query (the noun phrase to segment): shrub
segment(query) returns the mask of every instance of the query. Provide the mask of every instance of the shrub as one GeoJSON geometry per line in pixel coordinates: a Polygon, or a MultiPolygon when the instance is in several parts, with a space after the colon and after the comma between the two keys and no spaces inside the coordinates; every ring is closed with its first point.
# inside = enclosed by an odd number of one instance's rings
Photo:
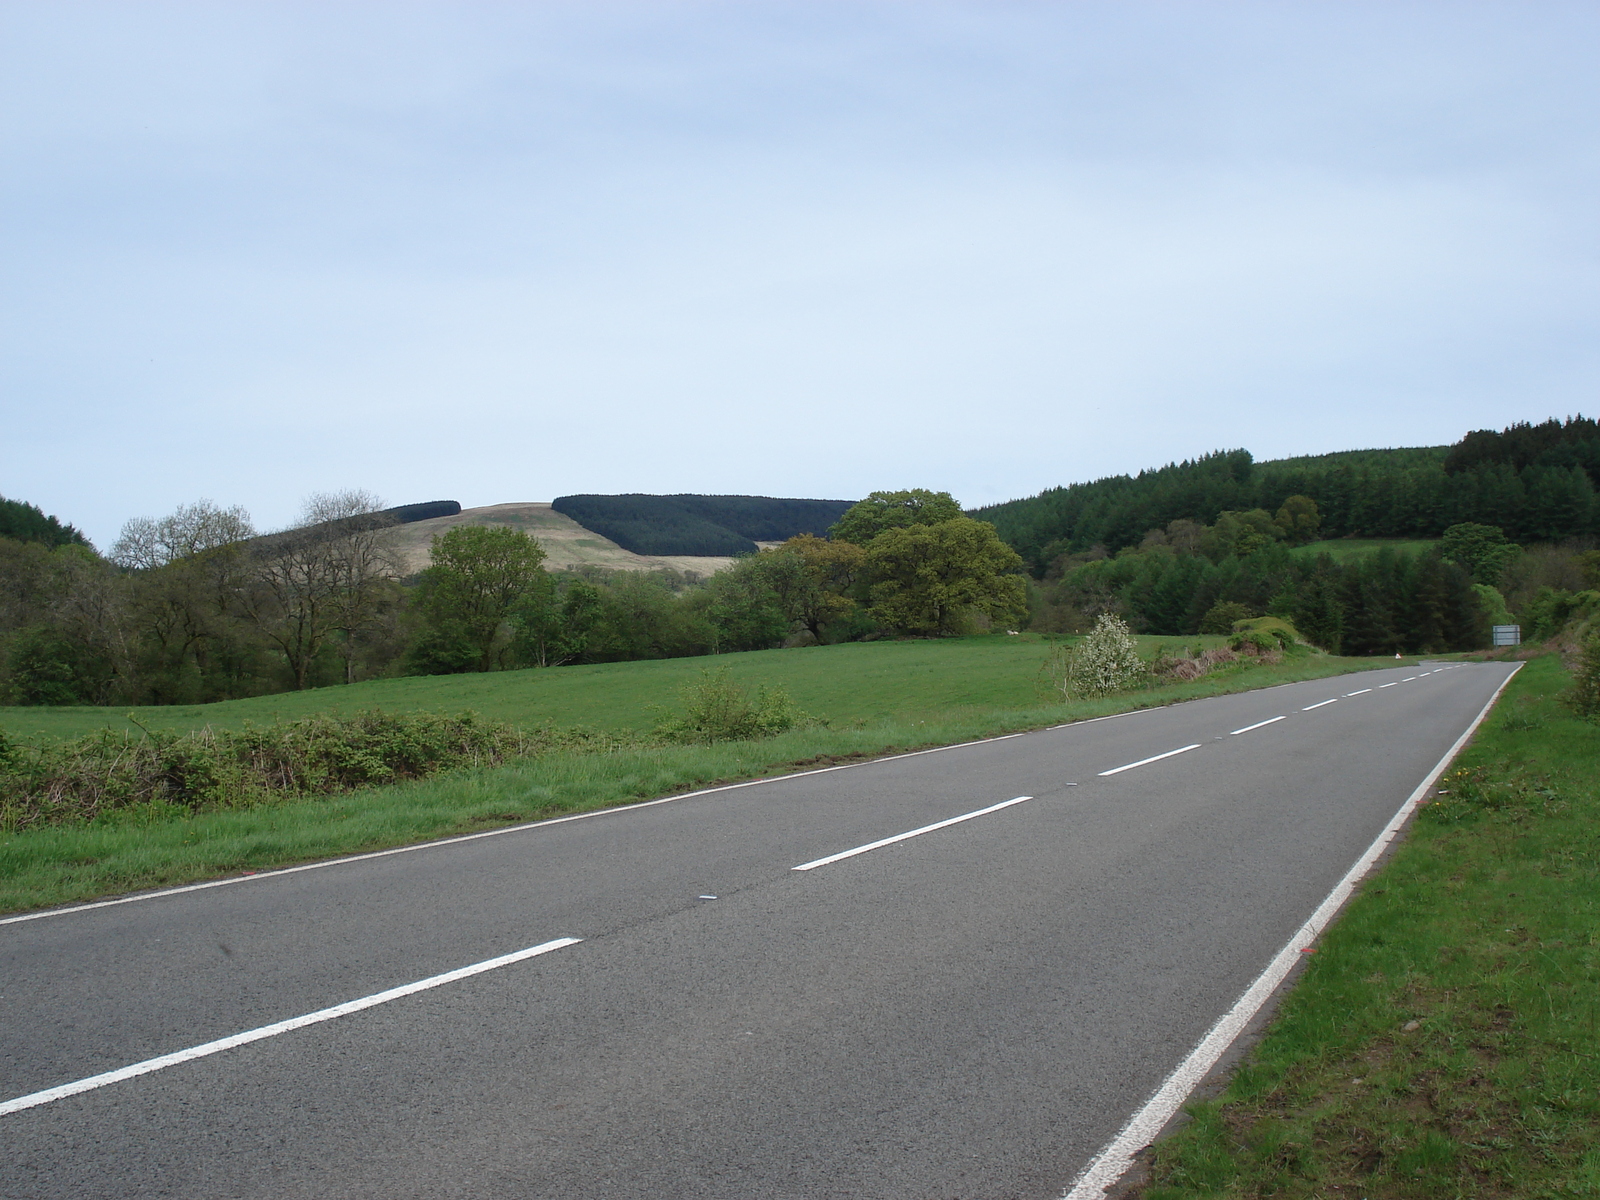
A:
{"type": "Polygon", "coordinates": [[[760,685],[753,697],[741,686],[729,679],[726,668],[701,670],[699,681],[685,685],[680,694],[680,711],[674,713],[663,710],[655,730],[657,735],[669,741],[707,744],[724,741],[749,740],[776,735],[799,725],[813,723],[813,718],[798,710],[782,688],[760,685]]]}
{"type": "Polygon", "coordinates": [[[1287,649],[1301,642],[1302,638],[1290,620],[1277,616],[1262,616],[1237,624],[1235,631],[1239,633],[1256,633],[1268,635],[1275,640],[1276,645],[1287,649]]]}
{"type": "Polygon", "coordinates": [[[1163,647],[1149,667],[1152,676],[1165,682],[1190,682],[1223,666],[1238,662],[1239,654],[1226,647],[1216,647],[1184,653],[1181,649],[1177,655],[1169,654],[1163,647]]]}
{"type": "Polygon", "coordinates": [[[1126,623],[1115,615],[1101,614],[1094,629],[1069,650],[1062,648],[1054,650],[1045,667],[1054,687],[1064,697],[1099,697],[1128,689],[1148,679],[1148,669],[1138,655],[1136,644],[1126,623]]]}
{"type": "Polygon", "coordinates": [[[1567,704],[1578,716],[1587,721],[1600,722],[1600,631],[1590,635],[1585,641],[1577,668],[1574,672],[1574,683],[1566,697],[1567,704]]]}
{"type": "Polygon", "coordinates": [[[1235,622],[1249,619],[1256,615],[1250,608],[1238,602],[1225,601],[1213,605],[1201,619],[1198,632],[1202,634],[1227,634],[1233,632],[1235,622]]]}
{"type": "Polygon", "coordinates": [[[1230,638],[1229,647],[1237,653],[1264,658],[1279,656],[1281,644],[1271,631],[1257,630],[1245,630],[1230,638]]]}
{"type": "Polygon", "coordinates": [[[570,748],[611,749],[624,739],[578,729],[544,729],[528,734],[503,724],[482,721],[474,714],[392,714],[373,710],[346,717],[326,715],[241,731],[149,732],[140,737],[104,730],[72,741],[30,744],[0,743],[0,829],[16,831],[40,826],[79,823],[142,807],[185,814],[221,808],[246,807],[281,799],[328,795],[367,786],[421,778],[447,770],[492,765],[511,758],[570,748]]]}

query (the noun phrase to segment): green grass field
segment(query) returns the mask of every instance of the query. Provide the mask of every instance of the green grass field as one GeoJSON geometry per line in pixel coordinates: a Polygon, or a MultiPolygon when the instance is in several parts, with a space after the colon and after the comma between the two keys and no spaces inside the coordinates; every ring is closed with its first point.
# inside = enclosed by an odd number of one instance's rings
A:
{"type": "MultiPolygon", "coordinates": [[[[263,724],[329,711],[351,713],[364,709],[453,712],[472,709],[482,716],[525,727],[546,724],[646,731],[655,723],[650,705],[671,703],[681,687],[709,667],[726,668],[734,681],[784,686],[800,708],[837,724],[893,718],[945,717],[965,709],[1024,708],[1040,701],[1038,670],[1049,646],[1038,634],[935,640],[887,641],[701,657],[463,675],[401,678],[197,706],[134,709],[138,723],[151,729],[237,728],[248,722],[263,724]]],[[[103,727],[137,733],[125,709],[84,707],[0,707],[0,729],[14,736],[74,737],[103,727]]],[[[1149,655],[1157,643],[1221,645],[1225,637],[1195,637],[1184,639],[1140,638],[1141,652],[1149,655]]]]}
{"type": "MultiPolygon", "coordinates": [[[[679,688],[708,666],[726,666],[736,681],[783,685],[810,714],[829,722],[768,739],[711,746],[649,745],[606,753],[554,753],[487,770],[459,773],[320,799],[294,800],[182,817],[129,810],[87,824],[48,827],[0,836],[0,910],[16,910],[284,865],[666,795],[708,785],[801,769],[814,761],[870,757],[1211,695],[1396,664],[1391,660],[1338,659],[1316,653],[1271,664],[1242,663],[1192,682],[1066,704],[1043,689],[1040,668],[1049,648],[1044,639],[1027,635],[853,645],[594,667],[395,681],[187,709],[141,710],[139,719],[150,726],[183,729],[294,717],[329,708],[473,709],[527,727],[540,723],[645,729],[655,721],[649,705],[674,703],[679,688]]],[[[67,736],[125,720],[121,712],[90,709],[7,709],[3,716],[7,733],[67,736]]]]}
{"type": "Polygon", "coordinates": [[[1318,554],[1325,553],[1342,563],[1372,554],[1383,548],[1410,554],[1428,553],[1437,543],[1437,539],[1357,539],[1349,538],[1317,541],[1295,549],[1294,553],[1314,556],[1318,554]]]}
{"type": "Polygon", "coordinates": [[[1569,679],[1555,654],[1534,659],[1518,674],[1473,743],[1439,785],[1445,794],[1421,809],[1407,839],[1330,930],[1266,1035],[1217,1101],[1190,1106],[1193,1121],[1157,1148],[1144,1200],[1347,1197],[1392,1200],[1432,1200],[1439,1197],[1600,1197],[1600,775],[1596,771],[1600,729],[1575,718],[1559,701],[1569,679]]]}

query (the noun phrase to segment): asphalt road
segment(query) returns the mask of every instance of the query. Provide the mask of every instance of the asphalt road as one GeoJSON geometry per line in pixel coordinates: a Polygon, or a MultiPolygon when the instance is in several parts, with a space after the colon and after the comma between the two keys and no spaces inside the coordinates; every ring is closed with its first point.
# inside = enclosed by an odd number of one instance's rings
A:
{"type": "Polygon", "coordinates": [[[576,944],[232,1049],[0,1115],[0,1197],[838,1197],[907,1200],[1056,1197],[1277,953],[1486,703],[1511,668],[1453,663],[1314,681],[610,812],[489,837],[0,926],[0,1101],[14,1099],[567,937],[576,944]],[[1022,802],[808,870],[795,867],[1025,795],[1022,802]]]}

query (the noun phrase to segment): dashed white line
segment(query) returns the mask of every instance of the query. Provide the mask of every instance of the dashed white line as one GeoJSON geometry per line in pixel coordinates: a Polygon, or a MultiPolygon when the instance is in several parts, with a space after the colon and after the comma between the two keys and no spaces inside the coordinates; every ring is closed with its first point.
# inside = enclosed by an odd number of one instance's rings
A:
{"type": "Polygon", "coordinates": [[[1420,677],[1414,676],[1412,677],[1407,677],[1403,678],[1400,682],[1408,682],[1420,677]]]}
{"type": "Polygon", "coordinates": [[[1110,776],[1199,748],[1201,744],[1196,743],[1186,746],[1098,773],[1099,777],[1110,776]]]}
{"type": "Polygon", "coordinates": [[[1025,733],[1014,733],[865,760],[706,788],[651,800],[521,823],[501,828],[335,858],[285,868],[267,869],[215,880],[0,918],[0,925],[26,922],[274,878],[289,875],[523,832],[536,831],[572,822],[637,811],[710,794],[788,781],[814,775],[868,767],[892,761],[1023,737],[1025,733]]]}
{"type": "Polygon", "coordinates": [[[1395,686],[1397,686],[1400,681],[1392,682],[1380,685],[1379,686],[1380,689],[1395,686]]]}
{"type": "Polygon", "coordinates": [[[1331,698],[1306,707],[1300,711],[1309,711],[1336,702],[1338,698],[1331,698]]]}
{"type": "Polygon", "coordinates": [[[793,867],[793,871],[807,871],[962,822],[1030,800],[1032,796],[1019,796],[976,811],[950,818],[922,827],[793,867]]]}
{"type": "Polygon", "coordinates": [[[1346,694],[1346,698],[1368,693],[1374,689],[1371,688],[1365,688],[1354,692],[1346,694]]]}
{"type": "Polygon", "coordinates": [[[348,1015],[407,996],[541,955],[580,942],[579,938],[563,937],[515,952],[327,1008],[48,1089],[20,1096],[0,1104],[0,1116],[34,1107],[141,1075],[157,1071],[281,1034],[348,1015]]]}
{"type": "Polygon", "coordinates": [[[1279,721],[1285,720],[1286,716],[1280,715],[1230,732],[1230,736],[1236,736],[1243,733],[1255,730],[1279,721]]]}
{"type": "Polygon", "coordinates": [[[1066,1189],[1062,1200],[1097,1200],[1128,1171],[1138,1150],[1149,1144],[1259,1011],[1300,958],[1300,952],[1316,939],[1335,917],[1360,880],[1370,871],[1431,787],[1483,721],[1516,670],[1511,671],[1472,722],[1407,799],[1389,824],[1309,918],[1294,934],[1229,1011],[1223,1015],[1109,1143],[1096,1154],[1066,1189]]]}

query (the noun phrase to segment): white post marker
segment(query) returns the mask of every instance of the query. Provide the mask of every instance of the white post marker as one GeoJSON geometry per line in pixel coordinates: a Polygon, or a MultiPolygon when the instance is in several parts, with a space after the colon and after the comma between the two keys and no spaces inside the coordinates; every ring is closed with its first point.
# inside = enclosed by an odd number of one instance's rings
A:
{"type": "Polygon", "coordinates": [[[525,949],[334,1006],[44,1090],[25,1095],[0,1103],[0,1116],[45,1104],[73,1095],[187,1062],[315,1024],[332,1020],[426,990],[509,965],[581,942],[579,938],[563,937],[525,949]]]}
{"type": "Polygon", "coordinates": [[[1183,747],[1104,771],[1097,773],[1103,777],[1110,776],[1187,752],[1200,747],[1198,743],[1183,747]]]}
{"type": "Polygon", "coordinates": [[[1135,1155],[1152,1141],[1254,1017],[1300,959],[1300,955],[1333,920],[1354,889],[1399,834],[1414,809],[1479,726],[1521,665],[1517,665],[1491,696],[1481,711],[1401,806],[1396,815],[1330,893],[1232,1007],[1217,1022],[1105,1147],[1090,1161],[1064,1192],[1062,1200],[1103,1200],[1104,1192],[1130,1170],[1135,1155]]]}

